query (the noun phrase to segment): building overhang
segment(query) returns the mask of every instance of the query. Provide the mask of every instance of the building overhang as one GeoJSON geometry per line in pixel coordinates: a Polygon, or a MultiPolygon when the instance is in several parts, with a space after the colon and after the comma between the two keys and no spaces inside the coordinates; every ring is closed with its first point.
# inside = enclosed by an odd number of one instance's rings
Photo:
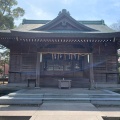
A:
{"type": "Polygon", "coordinates": [[[120,32],[104,33],[70,33],[72,34],[64,33],[47,33],[31,32],[16,31],[12,31],[8,33],[4,32],[0,33],[0,44],[1,44],[9,48],[9,44],[15,44],[17,43],[18,45],[18,42],[22,42],[26,43],[30,42],[37,43],[66,43],[66,44],[69,43],[77,43],[77,44],[85,42],[94,42],[92,43],[101,42],[113,42],[120,41],[120,32]]]}

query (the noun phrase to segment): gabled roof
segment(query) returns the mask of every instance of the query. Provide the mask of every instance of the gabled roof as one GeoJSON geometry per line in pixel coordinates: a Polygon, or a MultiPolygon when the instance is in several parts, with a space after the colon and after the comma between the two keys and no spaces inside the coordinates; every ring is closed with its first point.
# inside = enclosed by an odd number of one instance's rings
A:
{"type": "Polygon", "coordinates": [[[60,11],[58,15],[56,18],[44,25],[35,29],[32,30],[39,31],[44,31],[59,30],[67,30],[71,31],[69,30],[76,31],[83,31],[87,32],[92,31],[98,31],[96,30],[84,25],[77,21],[73,18],[70,16],[69,12],[66,11],[66,9],[63,9],[61,13],[60,11]]]}
{"type": "MultiPolygon", "coordinates": [[[[13,30],[16,31],[26,31],[24,32],[28,31],[32,31],[32,30],[40,27],[46,24],[52,20],[30,20],[24,19],[22,25],[21,25],[13,30]]],[[[77,21],[84,25],[89,27],[90,28],[98,30],[99,31],[93,31],[96,32],[98,33],[98,32],[102,33],[115,32],[115,30],[113,30],[106,25],[103,20],[98,20],[94,21],[77,21]]],[[[63,31],[59,31],[57,30],[53,32],[60,32],[58,33],[62,32],[63,34],[63,31]]],[[[73,31],[70,31],[66,33],[72,32],[73,31]]],[[[46,31],[42,31],[40,32],[44,32],[46,31]]]]}
{"type": "Polygon", "coordinates": [[[72,42],[76,43],[85,42],[97,42],[114,41],[112,42],[119,41],[120,39],[120,32],[117,32],[113,30],[106,25],[105,24],[103,20],[91,21],[77,21],[73,18],[70,15],[66,10],[62,10],[56,18],[52,20],[25,20],[24,18],[22,25],[12,30],[10,30],[0,31],[0,44],[1,44],[9,48],[10,48],[11,42],[17,44],[19,44],[19,42],[40,42],[42,43],[47,42],[45,43],[54,42],[60,43],[63,42],[67,42],[72,43],[72,42]]]}
{"type": "Polygon", "coordinates": [[[79,33],[83,32],[82,33],[86,32],[87,34],[87,32],[94,33],[108,33],[115,32],[117,31],[113,30],[106,25],[105,26],[104,20],[99,20],[91,21],[93,20],[87,21],[89,20],[76,21],[75,19],[70,16],[69,12],[68,12],[65,10],[63,10],[63,11],[59,13],[59,14],[55,19],[51,20],[28,20],[24,19],[22,23],[23,24],[18,27],[12,30],[12,31],[27,32],[31,32],[48,33],[79,33]]]}
{"type": "MultiPolygon", "coordinates": [[[[29,25],[32,24],[40,24],[44,25],[52,21],[53,20],[33,20],[23,19],[22,24],[22,25],[29,24],[29,25]]],[[[90,25],[88,24],[97,25],[105,25],[105,24],[104,20],[77,20],[78,22],[84,25],[90,25]]]]}
{"type": "Polygon", "coordinates": [[[22,23],[23,24],[18,27],[12,30],[12,31],[25,32],[30,32],[47,33],[85,33],[83,32],[88,33],[86,32],[95,33],[108,33],[115,32],[117,31],[113,30],[107,26],[104,22],[104,20],[97,20],[91,21],[93,20],[89,21],[87,20],[77,21],[73,18],[70,16],[69,12],[68,12],[64,9],[63,8],[62,12],[60,12],[56,18],[52,20],[30,20],[24,19],[22,23]]]}

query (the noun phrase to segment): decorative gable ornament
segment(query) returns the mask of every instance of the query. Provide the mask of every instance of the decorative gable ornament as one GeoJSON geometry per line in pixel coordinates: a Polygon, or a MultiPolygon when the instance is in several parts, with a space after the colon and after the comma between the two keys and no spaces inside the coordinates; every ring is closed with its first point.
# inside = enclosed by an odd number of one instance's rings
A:
{"type": "Polygon", "coordinates": [[[58,15],[58,16],[62,14],[66,14],[70,15],[69,11],[68,11],[65,9],[63,9],[61,13],[61,10],[58,15]]]}
{"type": "Polygon", "coordinates": [[[64,10],[60,11],[57,17],[48,23],[42,26],[32,30],[39,31],[58,31],[56,30],[63,31],[77,31],[81,32],[79,31],[84,32],[82,31],[86,32],[97,31],[97,30],[90,28],[86,26],[81,23],[80,23],[70,16],[70,14],[66,9],[62,9],[64,10]]]}

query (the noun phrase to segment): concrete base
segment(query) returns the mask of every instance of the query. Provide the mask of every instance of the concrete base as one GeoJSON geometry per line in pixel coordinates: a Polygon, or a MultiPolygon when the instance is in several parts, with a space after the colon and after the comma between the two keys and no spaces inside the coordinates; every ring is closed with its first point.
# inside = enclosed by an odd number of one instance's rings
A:
{"type": "Polygon", "coordinates": [[[0,106],[0,116],[31,116],[30,120],[80,120],[103,120],[101,116],[113,116],[120,117],[120,107],[114,107],[114,105],[120,105],[120,94],[117,94],[113,92],[106,90],[98,90],[78,89],[51,89],[49,88],[45,89],[41,88],[43,89],[23,89],[19,91],[12,93],[9,94],[0,98],[1,105],[0,106]],[[97,104],[96,108],[93,104],[97,104]],[[10,104],[8,105],[3,105],[4,104],[10,104]],[[104,106],[104,107],[99,106],[101,105],[104,106]],[[111,107],[110,107],[112,104],[112,110],[111,107]]]}
{"type": "MultiPolygon", "coordinates": [[[[114,83],[100,83],[96,82],[98,83],[95,82],[92,87],[93,89],[96,88],[94,89],[99,88],[120,88],[120,84],[114,83]]],[[[6,84],[2,85],[4,84],[0,85],[2,87],[12,87],[16,88],[14,87],[23,88],[28,88],[27,85],[27,83],[9,83],[7,84],[6,84]]],[[[31,85],[29,88],[36,88],[34,86],[36,85],[32,84],[31,85]]],[[[56,87],[57,89],[57,86],[56,87]]],[[[88,89],[89,89],[89,88],[88,87],[88,89]]]]}
{"type": "Polygon", "coordinates": [[[120,84],[112,83],[94,83],[95,88],[120,88],[120,84]]]}
{"type": "Polygon", "coordinates": [[[2,97],[0,97],[0,104],[4,105],[9,104],[7,105],[20,104],[31,104],[35,105],[42,104],[42,103],[47,101],[58,102],[66,102],[64,101],[71,102],[75,102],[86,103],[90,103],[90,102],[94,104],[107,105],[120,105],[120,94],[117,94],[113,92],[106,90],[96,90],[78,89],[51,89],[47,88],[49,89],[23,89],[13,93],[7,95],[2,97]]]}
{"type": "Polygon", "coordinates": [[[55,103],[44,103],[40,106],[27,107],[23,106],[0,106],[0,115],[3,116],[10,116],[8,115],[15,116],[33,116],[29,119],[32,120],[103,120],[101,116],[103,116],[102,115],[95,106],[90,103],[66,103],[68,102],[61,103],[57,103],[53,102],[55,103]]]}

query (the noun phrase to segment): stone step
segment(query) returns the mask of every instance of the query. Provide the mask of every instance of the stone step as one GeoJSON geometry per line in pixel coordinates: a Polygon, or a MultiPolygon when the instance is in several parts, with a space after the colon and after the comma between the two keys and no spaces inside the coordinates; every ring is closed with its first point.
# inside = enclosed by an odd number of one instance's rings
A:
{"type": "Polygon", "coordinates": [[[66,94],[62,95],[64,94],[58,95],[49,95],[45,94],[44,97],[45,98],[50,98],[48,97],[55,98],[89,98],[89,95],[85,94],[78,95],[76,94],[72,94],[70,95],[66,94]]]}
{"type": "Polygon", "coordinates": [[[99,95],[89,95],[90,98],[120,98],[120,94],[101,94],[99,95]]]}
{"type": "Polygon", "coordinates": [[[65,101],[69,101],[67,102],[72,101],[76,101],[74,102],[78,101],[84,103],[90,103],[90,99],[88,98],[43,98],[43,102],[48,101],[61,101],[59,102],[65,101]]]}
{"type": "Polygon", "coordinates": [[[25,104],[30,105],[37,105],[35,104],[39,105],[43,103],[42,100],[43,99],[31,98],[21,98],[23,97],[19,98],[7,97],[0,97],[0,104],[3,105],[14,105],[18,104],[23,105],[25,104]]]}
{"type": "Polygon", "coordinates": [[[102,106],[100,105],[105,106],[107,105],[108,106],[119,106],[120,104],[120,100],[92,100],[91,102],[92,104],[102,106]]]}
{"type": "Polygon", "coordinates": [[[19,97],[32,98],[43,98],[43,94],[24,94],[16,93],[18,94],[14,93],[11,93],[7,95],[10,97],[19,97]]]}
{"type": "Polygon", "coordinates": [[[115,97],[117,98],[114,98],[110,97],[102,98],[101,97],[95,98],[91,98],[87,97],[89,98],[86,98],[82,97],[84,98],[74,97],[60,97],[62,96],[54,97],[43,97],[45,96],[41,97],[37,97],[33,96],[34,97],[30,97],[20,96],[22,97],[18,96],[20,97],[13,96],[15,97],[6,96],[2,96],[4,97],[0,97],[0,104],[42,104],[42,102],[47,101],[77,101],[85,103],[86,102],[91,102],[95,103],[94,102],[98,103],[99,102],[104,102],[102,103],[106,102],[110,102],[110,101],[115,103],[117,100],[117,102],[119,101],[120,103],[120,98],[115,97]]]}
{"type": "Polygon", "coordinates": [[[63,93],[57,94],[47,93],[41,94],[27,93],[13,92],[15,93],[11,93],[7,95],[0,97],[0,104],[9,104],[7,105],[16,104],[30,104],[28,105],[33,104],[33,105],[37,104],[35,105],[42,104],[44,102],[65,102],[63,101],[71,102],[76,101],[74,102],[87,103],[91,103],[89,102],[96,104],[118,104],[119,106],[120,102],[120,94],[69,94],[71,93],[67,94],[61,94],[63,93]]]}
{"type": "Polygon", "coordinates": [[[120,94],[98,94],[100,95],[96,94],[90,94],[92,95],[84,94],[27,94],[15,93],[11,93],[7,95],[10,97],[26,97],[24,98],[28,97],[39,98],[44,98],[42,97],[47,98],[120,98],[120,94]]]}

